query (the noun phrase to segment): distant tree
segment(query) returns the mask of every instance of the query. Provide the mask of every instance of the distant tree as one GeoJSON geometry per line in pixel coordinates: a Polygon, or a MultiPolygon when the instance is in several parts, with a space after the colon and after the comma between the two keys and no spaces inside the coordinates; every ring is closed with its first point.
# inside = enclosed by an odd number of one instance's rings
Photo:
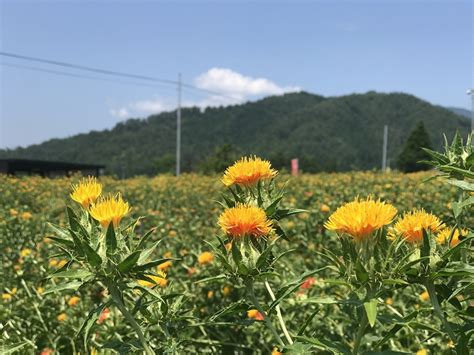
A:
{"type": "Polygon", "coordinates": [[[214,153],[209,156],[200,164],[199,169],[203,174],[222,173],[228,166],[232,165],[239,156],[239,152],[233,145],[229,144],[225,144],[215,148],[214,153]]]}
{"type": "Polygon", "coordinates": [[[432,149],[430,139],[428,133],[425,128],[424,124],[420,120],[409,136],[400,155],[398,156],[397,165],[400,170],[406,172],[412,172],[431,169],[428,165],[420,163],[418,162],[428,158],[427,154],[420,148],[427,148],[432,149]]]}
{"type": "Polygon", "coordinates": [[[157,175],[158,174],[174,173],[176,164],[176,159],[174,155],[170,154],[164,154],[163,156],[157,159],[155,165],[157,175]]]}

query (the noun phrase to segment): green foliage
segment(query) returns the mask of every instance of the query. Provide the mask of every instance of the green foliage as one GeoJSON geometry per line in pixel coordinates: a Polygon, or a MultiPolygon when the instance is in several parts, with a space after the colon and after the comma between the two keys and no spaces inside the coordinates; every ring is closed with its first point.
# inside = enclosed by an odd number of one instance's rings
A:
{"type": "Polygon", "coordinates": [[[430,139],[428,133],[425,128],[424,124],[420,121],[409,135],[401,153],[398,157],[397,165],[400,170],[404,172],[415,172],[429,169],[430,168],[426,165],[419,162],[429,157],[423,148],[430,149],[431,145],[430,139]]]}
{"type": "Polygon", "coordinates": [[[224,172],[226,168],[239,158],[240,154],[237,148],[230,144],[225,144],[215,148],[214,153],[208,156],[199,166],[199,171],[205,174],[211,174],[220,173],[224,172]]]}
{"type": "MultiPolygon", "coordinates": [[[[439,149],[443,146],[442,133],[452,136],[457,131],[469,133],[469,121],[443,108],[432,105],[413,96],[399,93],[385,94],[372,92],[338,97],[324,97],[303,92],[265,98],[256,102],[226,107],[208,108],[203,111],[197,108],[182,109],[182,171],[197,171],[210,155],[215,154],[215,150],[227,144],[231,145],[243,155],[254,154],[270,160],[277,169],[288,168],[292,158],[300,158],[300,168],[306,172],[361,170],[369,170],[380,166],[382,145],[382,133],[384,124],[390,124],[388,159],[394,163],[407,136],[417,121],[422,121],[433,140],[433,149],[439,149]]],[[[131,119],[120,123],[110,130],[96,131],[63,139],[53,139],[38,145],[12,150],[0,150],[0,157],[18,157],[64,161],[98,163],[106,165],[106,172],[122,178],[137,175],[153,175],[157,173],[174,171],[174,163],[176,128],[176,112],[166,112],[143,119],[131,119]]]]}

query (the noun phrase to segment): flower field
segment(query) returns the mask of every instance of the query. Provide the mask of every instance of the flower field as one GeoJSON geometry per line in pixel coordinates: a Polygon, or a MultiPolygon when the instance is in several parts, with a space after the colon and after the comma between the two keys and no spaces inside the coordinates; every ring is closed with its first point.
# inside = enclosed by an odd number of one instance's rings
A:
{"type": "MultiPolygon", "coordinates": [[[[472,258],[469,253],[469,230],[451,231],[458,221],[453,215],[453,203],[460,198],[459,187],[437,180],[425,181],[433,172],[411,174],[366,172],[288,176],[271,172],[253,187],[247,187],[254,181],[238,181],[239,169],[226,177],[193,175],[141,177],[124,180],[102,177],[99,182],[101,189],[88,201],[79,189],[80,177],[53,179],[0,176],[0,239],[2,254],[0,317],[1,341],[5,353],[65,354],[82,353],[221,353],[225,354],[332,353],[363,353],[388,351],[412,354],[462,353],[469,347],[473,310],[472,258]],[[415,228],[421,217],[403,220],[404,213],[415,209],[432,213],[420,230],[415,228]],[[374,221],[359,228],[359,211],[369,211],[374,221]],[[328,221],[337,208],[351,201],[359,205],[344,215],[341,210],[328,221]],[[432,239],[427,264],[423,240],[432,239]],[[460,254],[440,266],[450,249],[449,257],[460,254]],[[99,194],[110,197],[94,203],[99,194]],[[380,239],[380,244],[372,244],[371,237],[380,239]]],[[[465,210],[462,228],[473,224],[472,214],[465,210]]]]}

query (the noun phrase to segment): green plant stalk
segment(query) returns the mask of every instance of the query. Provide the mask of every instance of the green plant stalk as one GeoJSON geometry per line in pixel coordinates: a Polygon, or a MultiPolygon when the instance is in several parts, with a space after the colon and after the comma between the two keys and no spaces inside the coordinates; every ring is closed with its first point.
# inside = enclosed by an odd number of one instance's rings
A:
{"type": "MultiPolygon", "coordinates": [[[[278,320],[279,318],[280,325],[287,340],[290,345],[294,343],[286,327],[286,325],[282,315],[280,306],[276,305],[276,309],[278,320]]],[[[265,281],[265,285],[268,292],[273,302],[277,299],[276,298],[268,282],[269,281],[265,281]]]]}
{"type": "Polygon", "coordinates": [[[247,291],[252,302],[259,312],[263,315],[265,323],[267,327],[271,332],[282,348],[285,346],[285,345],[272,323],[270,319],[267,315],[263,310],[260,305],[257,298],[256,298],[253,284],[253,280],[249,279],[245,281],[245,286],[246,284],[247,291]]]}
{"type": "MultiPolygon", "coordinates": [[[[48,339],[52,345],[53,341],[52,338],[50,336],[50,332],[43,318],[36,302],[34,301],[33,300],[33,305],[36,313],[43,327],[43,328],[46,332],[48,339]]],[[[32,297],[32,295],[24,279],[22,279],[21,282],[27,293],[29,297],[32,297]]]]}
{"type": "Polygon", "coordinates": [[[148,345],[148,343],[139,325],[136,321],[131,313],[129,312],[120,298],[120,291],[115,286],[110,283],[108,283],[109,292],[113,295],[116,295],[116,297],[113,297],[115,303],[117,307],[135,331],[147,355],[154,355],[155,353],[148,345]]]}
{"type": "Polygon", "coordinates": [[[436,291],[434,285],[431,280],[427,277],[424,284],[428,292],[431,303],[434,309],[435,313],[440,319],[445,329],[453,343],[456,344],[457,342],[454,332],[445,317],[437,298],[436,291]]]}
{"type": "Polygon", "coordinates": [[[356,336],[352,353],[354,355],[358,354],[358,351],[368,323],[368,320],[367,315],[365,309],[363,309],[363,316],[357,333],[356,336]]]}

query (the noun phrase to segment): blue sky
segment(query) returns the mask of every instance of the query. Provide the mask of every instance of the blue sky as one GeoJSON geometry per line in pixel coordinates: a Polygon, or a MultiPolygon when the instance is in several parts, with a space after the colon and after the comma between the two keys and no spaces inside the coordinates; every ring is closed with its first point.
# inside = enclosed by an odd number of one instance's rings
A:
{"type": "MultiPolygon", "coordinates": [[[[473,6],[471,1],[284,1],[44,1],[0,0],[1,22],[0,38],[2,51],[175,80],[180,71],[185,82],[231,96],[238,102],[300,89],[327,96],[335,96],[372,90],[383,92],[400,91],[410,93],[436,104],[468,108],[470,103],[465,90],[473,86],[473,6]]],[[[10,148],[42,142],[47,139],[113,127],[118,122],[129,117],[145,117],[151,113],[175,108],[176,88],[164,85],[150,87],[127,85],[115,82],[62,76],[2,65],[0,69],[0,148],[10,148]]],[[[228,103],[226,98],[186,91],[183,98],[184,104],[204,106],[228,103]]],[[[1,63],[37,67],[102,78],[106,76],[8,58],[0,57],[1,63]]]]}

